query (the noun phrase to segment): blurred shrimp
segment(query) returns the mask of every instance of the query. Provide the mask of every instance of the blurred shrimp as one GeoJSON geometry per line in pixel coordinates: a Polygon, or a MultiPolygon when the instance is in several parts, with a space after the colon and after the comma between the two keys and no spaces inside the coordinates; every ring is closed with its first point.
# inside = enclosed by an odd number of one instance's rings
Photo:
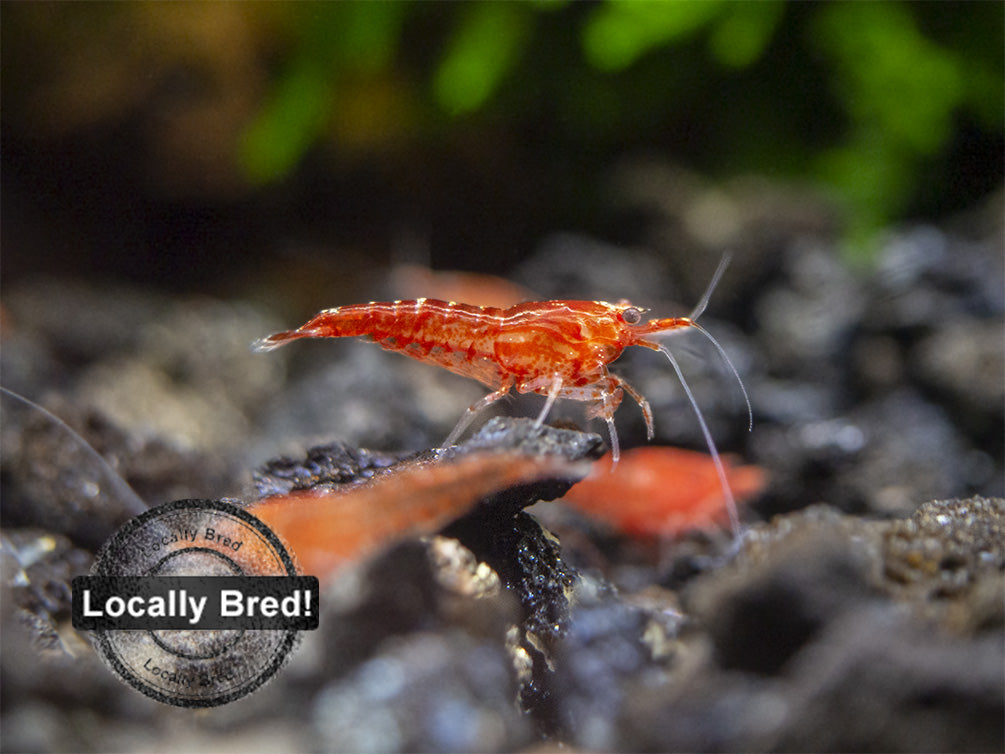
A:
{"type": "MultiPolygon", "coordinates": [[[[639,447],[623,453],[619,464],[613,468],[611,455],[607,454],[596,463],[588,477],[572,487],[562,500],[595,519],[605,522],[618,531],[637,537],[660,537],[675,536],[692,529],[707,529],[729,522],[729,501],[723,490],[714,459],[705,453],[669,447],[639,447]]],[[[737,502],[752,498],[764,491],[767,481],[766,472],[756,465],[732,467],[728,457],[721,457],[730,488],[737,502]]]]}
{"type": "Polygon", "coordinates": [[[297,491],[264,499],[250,506],[249,511],[263,521],[291,547],[305,573],[324,579],[341,567],[407,537],[433,534],[453,520],[465,514],[481,499],[490,494],[518,485],[550,478],[580,479],[588,472],[586,463],[575,463],[556,456],[532,456],[510,452],[473,454],[446,461],[427,460],[403,463],[365,482],[338,487],[297,491]]]}

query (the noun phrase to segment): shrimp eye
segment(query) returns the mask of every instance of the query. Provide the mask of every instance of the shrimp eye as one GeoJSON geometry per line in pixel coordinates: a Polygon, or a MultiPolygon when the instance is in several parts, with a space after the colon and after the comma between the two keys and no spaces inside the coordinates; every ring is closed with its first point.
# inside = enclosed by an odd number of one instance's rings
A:
{"type": "Polygon", "coordinates": [[[629,307],[622,312],[622,318],[625,323],[631,325],[635,325],[640,323],[642,318],[642,314],[639,309],[633,307],[629,307]]]}

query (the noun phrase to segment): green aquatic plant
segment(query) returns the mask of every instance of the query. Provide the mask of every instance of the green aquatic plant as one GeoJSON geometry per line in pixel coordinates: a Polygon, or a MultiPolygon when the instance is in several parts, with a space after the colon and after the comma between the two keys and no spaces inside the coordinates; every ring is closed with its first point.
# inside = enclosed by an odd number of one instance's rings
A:
{"type": "MultiPolygon", "coordinates": [[[[491,159],[489,133],[517,144],[542,171],[574,171],[575,176],[545,181],[555,186],[580,185],[585,176],[600,181],[617,158],[635,152],[654,153],[720,179],[751,172],[818,183],[845,207],[850,246],[866,250],[874,230],[912,214],[935,214],[971,204],[1002,182],[1004,3],[790,2],[611,0],[585,4],[548,0],[524,2],[425,3],[386,1],[218,6],[207,22],[238,16],[251,52],[242,53],[250,74],[231,78],[257,87],[242,100],[258,106],[244,111],[232,154],[243,180],[255,187],[278,183],[295,173],[309,153],[384,155],[469,144],[463,159],[491,159]]],[[[7,122],[37,111],[57,123],[129,111],[130,101],[115,104],[114,91],[127,98],[141,91],[123,71],[150,60],[149,46],[116,48],[103,45],[101,34],[122,38],[123,30],[163,28],[164,7],[139,5],[69,5],[42,14],[14,5],[5,23],[7,122]],[[69,81],[89,80],[84,94],[55,101],[20,62],[35,49],[37,57],[65,55],[69,81]],[[73,54],[80,29],[90,29],[84,37],[96,70],[81,69],[73,54]]],[[[168,72],[196,66],[183,44],[176,53],[159,49],[154,59],[168,72]]],[[[185,38],[167,35],[165,45],[185,38]]]]}

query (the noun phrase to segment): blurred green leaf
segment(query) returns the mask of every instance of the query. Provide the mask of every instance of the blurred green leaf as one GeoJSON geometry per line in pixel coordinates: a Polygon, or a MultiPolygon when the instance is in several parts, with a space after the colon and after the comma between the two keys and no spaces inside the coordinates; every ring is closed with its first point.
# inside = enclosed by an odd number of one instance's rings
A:
{"type": "Polygon", "coordinates": [[[304,57],[296,60],[280,81],[261,113],[245,132],[239,147],[239,161],[245,173],[252,182],[262,184],[281,178],[290,172],[322,132],[330,114],[334,94],[329,77],[316,60],[304,57]]]}
{"type": "MultiPolygon", "coordinates": [[[[245,131],[240,147],[241,165],[256,184],[287,176],[311,146],[325,136],[347,150],[365,141],[369,149],[393,148],[395,140],[431,138],[435,111],[459,117],[493,105],[503,127],[518,129],[547,122],[549,140],[590,155],[597,171],[630,148],[654,148],[707,171],[781,172],[829,186],[847,207],[851,235],[862,238],[907,210],[919,195],[938,196],[940,188],[931,186],[932,165],[951,174],[947,161],[965,129],[984,129],[985,144],[1002,137],[1005,101],[1001,28],[1005,21],[1001,3],[944,4],[870,1],[821,3],[741,2],[730,0],[604,0],[590,5],[553,0],[435,4],[392,1],[277,5],[291,40],[285,63],[258,116],[245,131]]],[[[967,176],[968,187],[992,179],[977,170],[967,176]]],[[[471,128],[465,119],[456,119],[447,128],[471,128]]]]}
{"type": "Polygon", "coordinates": [[[401,28],[408,10],[408,4],[390,0],[379,2],[345,2],[334,6],[342,11],[343,22],[337,38],[339,43],[329,54],[337,53],[342,65],[366,73],[372,74],[385,70],[392,62],[397,49],[401,28]]]}
{"type": "Polygon", "coordinates": [[[495,91],[502,79],[512,68],[519,54],[527,29],[527,16],[520,4],[504,2],[471,3],[465,7],[447,50],[434,76],[433,86],[437,101],[448,113],[456,115],[472,111],[483,105],[495,91]]]}
{"type": "Polygon", "coordinates": [[[905,196],[912,183],[913,173],[911,162],[890,148],[885,135],[874,130],[863,134],[853,143],[825,151],[816,162],[817,177],[836,192],[833,198],[844,205],[848,219],[845,234],[846,249],[854,259],[867,260],[875,249],[873,236],[889,219],[891,204],[905,196]]]}
{"type": "Polygon", "coordinates": [[[922,36],[906,7],[893,3],[856,2],[831,4],[821,14],[819,21],[820,44],[832,57],[835,63],[836,83],[852,117],[857,123],[873,123],[886,133],[888,140],[902,142],[917,153],[928,154],[939,148],[946,140],[951,129],[953,111],[961,102],[963,95],[963,75],[958,57],[922,36]]]}
{"type": "Polygon", "coordinates": [[[936,44],[921,33],[909,6],[895,3],[859,2],[830,4],[816,18],[817,43],[833,62],[833,84],[848,114],[849,126],[843,145],[824,152],[817,162],[817,176],[837,188],[849,208],[849,239],[852,249],[867,249],[866,239],[904,209],[910,199],[922,162],[946,148],[955,127],[956,120],[967,99],[966,67],[962,51],[951,50],[936,44]]]}
{"type": "Polygon", "coordinates": [[[725,66],[736,68],[746,67],[758,60],[770,42],[784,12],[784,4],[779,0],[762,0],[758,2],[747,2],[729,3],[728,10],[712,31],[709,42],[710,49],[715,58],[725,66]]]}
{"type": "Polygon", "coordinates": [[[281,179],[294,169],[305,154],[321,137],[329,123],[340,92],[340,78],[349,75],[375,76],[385,70],[392,62],[397,49],[401,27],[409,8],[407,3],[389,0],[385,2],[362,2],[290,4],[288,17],[298,37],[294,56],[281,75],[258,117],[248,126],[239,145],[238,158],[243,171],[253,183],[262,184],[281,179]]]}
{"type": "Polygon", "coordinates": [[[718,0],[667,2],[659,0],[608,0],[596,8],[583,30],[582,37],[583,49],[588,62],[596,68],[606,71],[618,71],[626,69],[644,54],[699,29],[722,11],[723,3],[718,0]]]}

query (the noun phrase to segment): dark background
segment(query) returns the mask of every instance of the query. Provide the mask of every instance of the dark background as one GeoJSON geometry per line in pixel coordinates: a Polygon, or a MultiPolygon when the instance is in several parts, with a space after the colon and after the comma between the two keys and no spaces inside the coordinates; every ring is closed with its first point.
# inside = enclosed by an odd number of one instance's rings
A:
{"type": "Polygon", "coordinates": [[[1002,182],[1002,3],[503,3],[451,4],[390,2],[322,4],[9,3],[3,8],[2,235],[4,286],[36,273],[123,280],[183,292],[236,293],[290,285],[295,299],[304,294],[296,280],[326,268],[338,276],[377,275],[417,242],[426,265],[507,274],[546,233],[570,228],[624,244],[642,240],[637,216],[620,201],[614,175],[626,160],[651,159],[698,172],[719,182],[751,173],[812,188],[833,202],[848,260],[870,260],[878,228],[908,218],[936,219],[974,205],[1002,182]]]}

